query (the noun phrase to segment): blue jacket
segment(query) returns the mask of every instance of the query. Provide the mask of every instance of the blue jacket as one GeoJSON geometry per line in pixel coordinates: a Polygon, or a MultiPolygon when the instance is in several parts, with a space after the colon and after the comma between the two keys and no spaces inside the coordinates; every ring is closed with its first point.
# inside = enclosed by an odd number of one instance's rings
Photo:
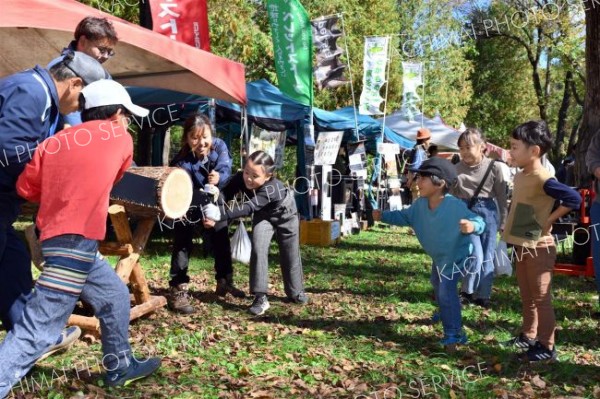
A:
{"type": "Polygon", "coordinates": [[[220,176],[218,186],[220,190],[231,175],[232,161],[229,151],[225,143],[222,139],[213,137],[213,141],[212,148],[208,156],[208,162],[204,163],[196,157],[192,151],[183,156],[181,154],[175,157],[171,162],[171,166],[177,166],[186,170],[190,175],[193,181],[194,189],[204,188],[204,185],[208,183],[208,174],[213,170],[218,172],[220,176]]]}
{"type": "MultiPolygon", "coordinates": [[[[55,133],[59,117],[59,103],[57,89],[48,71],[37,65],[35,68],[26,70],[6,77],[0,81],[0,208],[8,205],[12,208],[18,204],[15,188],[16,180],[26,164],[31,160],[34,151],[38,144],[55,133]]],[[[12,217],[15,209],[9,209],[12,217]]],[[[2,215],[7,214],[4,210],[0,209],[2,215]]]]}
{"type": "Polygon", "coordinates": [[[448,194],[435,210],[429,209],[428,199],[423,197],[418,198],[410,207],[397,211],[386,211],[382,213],[381,222],[401,226],[411,226],[424,250],[431,258],[442,274],[447,276],[453,274],[455,266],[462,267],[466,258],[472,255],[473,249],[469,235],[461,233],[459,226],[460,219],[467,219],[473,223],[475,229],[474,234],[478,235],[482,234],[485,228],[485,224],[482,218],[469,210],[463,201],[448,194]]]}

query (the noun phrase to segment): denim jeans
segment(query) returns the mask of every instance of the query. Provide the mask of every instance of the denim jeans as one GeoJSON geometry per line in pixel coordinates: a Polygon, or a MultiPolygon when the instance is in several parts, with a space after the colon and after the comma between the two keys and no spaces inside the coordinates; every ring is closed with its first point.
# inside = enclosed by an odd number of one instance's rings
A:
{"type": "Polygon", "coordinates": [[[461,291],[470,294],[474,294],[475,298],[490,299],[494,276],[494,260],[497,243],[498,219],[499,218],[496,204],[493,199],[478,199],[470,210],[482,217],[486,225],[484,232],[480,235],[471,235],[472,241],[475,249],[474,255],[477,259],[477,263],[472,265],[472,269],[468,271],[462,281],[461,291]]]}
{"type": "Polygon", "coordinates": [[[432,266],[430,281],[433,287],[436,300],[438,304],[440,312],[440,316],[445,336],[461,334],[462,330],[462,325],[461,306],[458,294],[457,285],[465,273],[465,267],[469,267],[470,260],[467,259],[454,266],[450,274],[448,265],[438,267],[435,263],[432,266]]]}
{"type": "Polygon", "coordinates": [[[600,203],[593,201],[590,212],[592,226],[593,227],[589,229],[592,242],[591,243],[592,247],[593,267],[594,265],[595,278],[597,290],[600,294],[600,229],[596,228],[596,225],[600,224],[600,203]]]}
{"type": "Polygon", "coordinates": [[[111,267],[97,252],[98,242],[78,235],[61,235],[41,242],[46,265],[30,298],[27,302],[22,316],[0,345],[0,398],[6,396],[12,387],[32,368],[36,361],[49,347],[55,343],[73,310],[79,298],[90,304],[100,321],[103,355],[102,363],[107,372],[127,368],[132,355],[128,340],[130,304],[129,291],[111,267]],[[60,276],[61,270],[75,270],[80,275],[87,275],[79,295],[75,295],[76,285],[68,288],[69,292],[61,291],[59,282],[56,289],[40,284],[42,280],[55,282],[54,276],[60,276]],[[62,251],[67,256],[57,256],[57,251],[62,251]]]}

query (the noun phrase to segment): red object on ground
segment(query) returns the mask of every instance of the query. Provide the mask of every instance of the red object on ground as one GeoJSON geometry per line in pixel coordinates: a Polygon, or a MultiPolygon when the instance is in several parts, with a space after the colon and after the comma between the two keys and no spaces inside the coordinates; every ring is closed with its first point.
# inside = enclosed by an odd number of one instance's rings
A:
{"type": "Polygon", "coordinates": [[[37,64],[44,66],[59,55],[61,51],[73,38],[73,33],[79,21],[88,16],[106,17],[113,23],[120,40],[115,49],[117,55],[103,64],[114,79],[125,85],[161,88],[216,98],[246,105],[245,71],[242,64],[226,59],[177,41],[73,0],[2,0],[0,23],[0,77],[8,75],[32,67],[37,64]]]}
{"type": "MultiPolygon", "coordinates": [[[[554,269],[555,273],[568,275],[588,277],[594,277],[595,275],[593,263],[593,259],[591,255],[586,258],[585,265],[562,263],[556,263],[554,269]]],[[[596,194],[593,190],[585,189],[580,189],[579,191],[582,197],[580,209],[580,228],[584,228],[588,230],[588,240],[591,240],[591,232],[589,232],[590,220],[587,210],[588,201],[590,204],[594,201],[596,194]]],[[[591,247],[592,243],[590,241],[590,253],[591,251],[591,247]]]]}

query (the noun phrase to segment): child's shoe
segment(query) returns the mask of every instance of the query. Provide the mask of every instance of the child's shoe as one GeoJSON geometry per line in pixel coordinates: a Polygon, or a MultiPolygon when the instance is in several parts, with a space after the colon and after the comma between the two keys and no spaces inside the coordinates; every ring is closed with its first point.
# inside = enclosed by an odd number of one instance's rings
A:
{"type": "Polygon", "coordinates": [[[150,358],[139,361],[132,356],[129,361],[129,366],[123,369],[117,370],[118,371],[107,372],[104,380],[107,386],[111,387],[120,386],[126,386],[130,383],[148,376],[158,369],[161,363],[161,358],[150,358]]]}
{"type": "Polygon", "coordinates": [[[536,341],[534,345],[530,347],[527,351],[519,355],[519,359],[522,361],[534,362],[541,361],[554,361],[558,360],[557,353],[555,347],[551,350],[549,349],[540,342],[536,341]]]}
{"type": "Polygon", "coordinates": [[[474,303],[474,301],[473,294],[469,294],[465,292],[460,292],[460,300],[461,304],[465,306],[470,304],[474,303]]]}
{"type": "Polygon", "coordinates": [[[468,342],[468,338],[464,332],[454,335],[444,335],[444,337],[440,342],[441,345],[446,346],[461,344],[462,345],[466,344],[468,342]]]}
{"type": "Polygon", "coordinates": [[[265,294],[258,294],[260,295],[256,295],[254,300],[252,304],[249,309],[248,309],[251,314],[255,316],[259,316],[265,313],[270,307],[267,297],[265,294]]]}
{"type": "Polygon", "coordinates": [[[535,346],[537,340],[528,338],[521,332],[518,336],[514,337],[507,341],[501,343],[501,346],[507,347],[511,347],[523,350],[527,350],[535,346]]]}

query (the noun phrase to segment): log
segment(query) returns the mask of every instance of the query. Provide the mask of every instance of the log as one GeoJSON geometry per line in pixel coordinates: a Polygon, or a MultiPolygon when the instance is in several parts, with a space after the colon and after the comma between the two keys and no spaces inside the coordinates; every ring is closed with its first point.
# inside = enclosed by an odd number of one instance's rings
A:
{"type": "Polygon", "coordinates": [[[124,206],[129,215],[141,217],[153,217],[163,214],[168,218],[175,219],[183,217],[188,210],[192,202],[193,186],[191,178],[187,172],[181,168],[165,167],[135,167],[127,170],[123,177],[113,188],[111,192],[111,202],[124,206]]]}
{"type": "Polygon", "coordinates": [[[121,258],[117,264],[115,270],[118,275],[126,284],[129,283],[130,276],[134,266],[139,260],[141,252],[143,251],[150,235],[155,222],[155,218],[146,218],[139,221],[135,232],[133,236],[132,246],[134,252],[125,257],[121,258]]]}
{"type": "Polygon", "coordinates": [[[100,325],[99,320],[95,317],[84,316],[72,314],[68,320],[67,325],[72,326],[74,325],[79,327],[84,330],[100,332],[100,325]]]}
{"type": "Polygon", "coordinates": [[[131,309],[130,316],[130,320],[136,319],[146,314],[153,312],[158,309],[159,309],[167,304],[166,298],[162,296],[150,296],[149,301],[142,304],[137,305],[131,309]]]}
{"type": "Polygon", "coordinates": [[[117,239],[120,244],[127,244],[132,242],[133,240],[128,218],[124,206],[116,204],[112,204],[109,208],[108,212],[116,235],[117,239]]]}
{"type": "Polygon", "coordinates": [[[136,262],[132,270],[130,277],[131,288],[134,294],[135,298],[135,304],[141,304],[150,301],[150,294],[146,279],[143,271],[139,262],[136,262]]]}
{"type": "MultiPolygon", "coordinates": [[[[130,321],[159,309],[167,304],[166,298],[162,296],[150,296],[148,301],[142,304],[134,306],[130,311],[130,321]]],[[[100,325],[99,320],[95,317],[76,315],[71,315],[68,320],[67,325],[74,325],[78,326],[84,330],[100,333],[100,325]]]]}
{"type": "Polygon", "coordinates": [[[131,244],[123,244],[111,242],[101,242],[98,249],[101,254],[107,256],[127,256],[133,253],[133,248],[131,244]]]}

